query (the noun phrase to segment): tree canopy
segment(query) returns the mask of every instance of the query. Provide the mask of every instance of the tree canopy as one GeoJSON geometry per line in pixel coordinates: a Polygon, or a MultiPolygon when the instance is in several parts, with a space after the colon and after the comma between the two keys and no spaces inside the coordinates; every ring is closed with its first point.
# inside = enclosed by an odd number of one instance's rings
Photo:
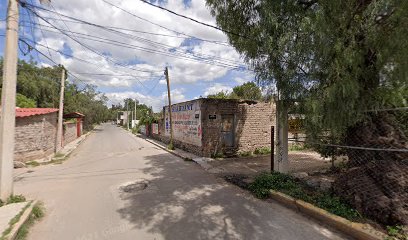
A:
{"type": "Polygon", "coordinates": [[[403,185],[407,180],[408,167],[404,162],[408,157],[403,151],[407,146],[408,138],[405,134],[407,123],[406,111],[384,110],[408,106],[408,24],[408,1],[394,0],[254,0],[243,1],[222,0],[206,0],[220,27],[226,31],[230,42],[254,69],[259,83],[277,89],[278,106],[289,106],[293,103],[299,104],[296,108],[304,110],[305,117],[306,136],[319,146],[327,147],[326,143],[338,143],[343,146],[339,147],[347,156],[347,167],[340,172],[333,185],[333,192],[340,196],[362,213],[386,225],[407,224],[408,208],[402,199],[406,199],[406,190],[403,185]],[[393,152],[389,149],[396,149],[401,152],[393,152]]]}
{"type": "Polygon", "coordinates": [[[314,131],[329,129],[343,133],[348,127],[368,118],[367,110],[407,105],[408,87],[408,41],[408,2],[395,0],[372,1],[354,0],[338,1],[300,0],[255,1],[207,0],[207,3],[221,28],[237,34],[227,33],[230,42],[254,68],[260,85],[272,85],[278,87],[280,99],[305,103],[305,108],[310,120],[309,125],[314,127],[314,131]]]}
{"type": "Polygon", "coordinates": [[[221,91],[215,94],[210,95],[206,96],[209,98],[226,99],[236,99],[257,100],[262,100],[262,93],[259,87],[253,82],[248,82],[241,85],[234,87],[230,93],[227,91],[221,91]]]}
{"type": "MultiPolygon", "coordinates": [[[[59,97],[61,74],[62,69],[61,66],[43,67],[38,66],[36,62],[28,62],[21,60],[18,62],[17,77],[17,90],[16,103],[17,107],[21,107],[30,108],[34,107],[47,108],[59,108],[59,97]]],[[[85,115],[84,122],[84,128],[88,130],[92,128],[93,125],[112,118],[110,110],[106,107],[107,97],[97,91],[95,86],[90,85],[86,85],[80,88],[77,84],[70,82],[66,80],[65,84],[64,105],[64,113],[76,112],[80,112],[85,115]]],[[[0,59],[0,71],[2,71],[3,59],[0,59]]],[[[2,72],[0,72],[0,89],[2,82],[2,72]]]]}

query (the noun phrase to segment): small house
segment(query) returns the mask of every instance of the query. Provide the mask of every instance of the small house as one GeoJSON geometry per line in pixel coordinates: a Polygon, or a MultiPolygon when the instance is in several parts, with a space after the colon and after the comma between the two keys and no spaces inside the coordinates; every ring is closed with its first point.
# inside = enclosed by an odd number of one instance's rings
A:
{"type": "MultiPolygon", "coordinates": [[[[229,155],[233,155],[244,152],[252,152],[259,148],[270,147],[271,141],[271,126],[275,125],[275,104],[267,102],[260,102],[248,100],[226,99],[215,99],[202,98],[194,100],[171,105],[173,132],[173,142],[175,146],[194,153],[201,156],[229,155]]],[[[150,133],[150,136],[165,142],[169,142],[170,136],[170,127],[169,106],[163,108],[164,115],[158,124],[152,124],[150,133]]]]}

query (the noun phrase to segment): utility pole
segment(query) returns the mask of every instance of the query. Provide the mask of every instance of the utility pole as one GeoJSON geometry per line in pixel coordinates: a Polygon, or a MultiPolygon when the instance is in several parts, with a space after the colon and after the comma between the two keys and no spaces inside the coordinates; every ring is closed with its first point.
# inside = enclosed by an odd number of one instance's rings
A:
{"type": "Polygon", "coordinates": [[[6,30],[3,69],[3,76],[1,105],[0,134],[0,198],[4,203],[13,193],[13,177],[15,130],[16,87],[17,73],[18,26],[19,20],[18,0],[9,0],[8,2],[6,30]]]}
{"type": "Polygon", "coordinates": [[[276,123],[277,129],[276,133],[277,143],[277,147],[276,152],[277,156],[275,165],[273,170],[283,173],[287,173],[289,169],[288,148],[288,113],[287,104],[285,101],[278,98],[276,105],[276,123]]]}
{"type": "Polygon", "coordinates": [[[134,114],[134,120],[135,126],[136,128],[137,114],[136,112],[137,108],[137,99],[135,99],[135,103],[134,114]]]}
{"type": "Polygon", "coordinates": [[[170,87],[170,83],[168,71],[168,67],[166,67],[164,73],[166,77],[167,85],[168,94],[169,112],[169,117],[170,135],[170,146],[173,146],[173,130],[172,117],[171,100],[170,87]]]}
{"type": "Polygon", "coordinates": [[[61,78],[60,87],[60,93],[59,106],[58,119],[57,132],[55,148],[55,153],[57,153],[62,147],[63,126],[63,117],[64,101],[64,97],[65,79],[66,69],[62,66],[61,78]]]}
{"type": "Polygon", "coordinates": [[[126,104],[127,109],[126,114],[127,128],[128,131],[129,129],[129,102],[127,99],[126,104]]]}

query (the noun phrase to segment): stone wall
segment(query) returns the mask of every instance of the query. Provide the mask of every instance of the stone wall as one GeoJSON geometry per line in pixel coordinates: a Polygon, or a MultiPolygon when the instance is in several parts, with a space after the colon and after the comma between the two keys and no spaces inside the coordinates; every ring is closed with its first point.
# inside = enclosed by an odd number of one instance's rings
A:
{"type": "Polygon", "coordinates": [[[15,153],[15,160],[24,162],[32,160],[46,157],[54,152],[55,146],[57,126],[57,112],[41,115],[37,115],[21,118],[16,118],[15,153]]]}
{"type": "Polygon", "coordinates": [[[77,139],[77,129],[76,122],[64,122],[64,123],[63,142],[64,146],[68,144],[76,139],[77,139]]]}

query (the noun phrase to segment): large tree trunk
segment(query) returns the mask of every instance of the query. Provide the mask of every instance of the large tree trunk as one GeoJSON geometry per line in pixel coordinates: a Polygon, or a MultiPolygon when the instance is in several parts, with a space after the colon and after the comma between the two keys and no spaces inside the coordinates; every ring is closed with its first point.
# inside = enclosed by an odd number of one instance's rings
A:
{"type": "MultiPolygon", "coordinates": [[[[408,224],[408,152],[366,150],[356,149],[347,149],[347,153],[349,160],[348,167],[340,176],[336,181],[333,186],[336,193],[344,198],[362,214],[386,225],[404,224],[408,224]]],[[[363,146],[369,148],[400,149],[408,149],[408,143],[407,137],[401,129],[401,126],[397,124],[394,116],[386,112],[380,112],[382,113],[370,116],[372,121],[359,123],[348,129],[345,141],[346,145],[351,146],[363,146]]]]}

